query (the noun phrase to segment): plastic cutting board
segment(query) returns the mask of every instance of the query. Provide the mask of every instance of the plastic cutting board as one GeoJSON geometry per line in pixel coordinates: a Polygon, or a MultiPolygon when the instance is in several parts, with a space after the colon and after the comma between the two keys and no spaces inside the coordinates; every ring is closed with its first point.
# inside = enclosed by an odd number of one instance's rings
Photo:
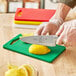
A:
{"type": "Polygon", "coordinates": [[[25,55],[38,59],[45,61],[50,63],[51,62],[57,58],[65,49],[65,47],[63,46],[57,45],[54,47],[47,47],[52,50],[51,51],[51,52],[47,54],[43,55],[37,55],[29,53],[29,50],[28,50],[31,44],[28,44],[23,42],[18,38],[23,35],[21,34],[18,35],[9,41],[7,43],[3,45],[3,48],[10,50],[14,52],[15,52],[25,55]],[[17,40],[15,43],[12,44],[10,44],[14,41],[17,40]]]}
{"type": "Polygon", "coordinates": [[[17,24],[22,24],[33,25],[40,25],[42,22],[30,21],[16,21],[15,19],[14,23],[17,24]]]}
{"type": "Polygon", "coordinates": [[[56,10],[43,9],[39,9],[25,8],[18,8],[15,14],[15,20],[18,21],[35,21],[46,22],[50,21],[48,20],[52,18],[51,17],[55,14],[56,10]]]}

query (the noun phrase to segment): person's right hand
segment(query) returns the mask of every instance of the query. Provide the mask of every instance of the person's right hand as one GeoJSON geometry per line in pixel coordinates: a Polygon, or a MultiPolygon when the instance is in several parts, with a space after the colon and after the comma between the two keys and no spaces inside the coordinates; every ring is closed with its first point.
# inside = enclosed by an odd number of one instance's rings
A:
{"type": "Polygon", "coordinates": [[[52,35],[56,33],[59,27],[58,25],[50,22],[46,22],[45,24],[45,22],[41,24],[38,28],[35,33],[37,35],[46,35],[48,32],[50,36],[51,35],[52,35]]]}

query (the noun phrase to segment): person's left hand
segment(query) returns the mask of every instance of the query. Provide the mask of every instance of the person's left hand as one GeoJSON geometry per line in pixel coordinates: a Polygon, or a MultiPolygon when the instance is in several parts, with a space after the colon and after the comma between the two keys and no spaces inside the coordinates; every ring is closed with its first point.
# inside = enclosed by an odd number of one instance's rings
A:
{"type": "Polygon", "coordinates": [[[56,35],[60,36],[59,37],[57,41],[57,44],[62,45],[60,44],[64,43],[66,47],[72,46],[70,47],[76,47],[76,20],[70,20],[72,21],[65,22],[63,23],[56,34],[56,35]]]}

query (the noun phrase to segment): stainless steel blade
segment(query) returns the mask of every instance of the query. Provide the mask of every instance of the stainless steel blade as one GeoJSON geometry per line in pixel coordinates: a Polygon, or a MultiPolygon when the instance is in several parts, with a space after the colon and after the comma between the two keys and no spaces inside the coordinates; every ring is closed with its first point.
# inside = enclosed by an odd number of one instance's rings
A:
{"type": "Polygon", "coordinates": [[[21,38],[22,41],[27,43],[34,44],[44,45],[49,46],[56,46],[56,41],[58,37],[55,35],[50,35],[46,36],[30,36],[21,38]]]}

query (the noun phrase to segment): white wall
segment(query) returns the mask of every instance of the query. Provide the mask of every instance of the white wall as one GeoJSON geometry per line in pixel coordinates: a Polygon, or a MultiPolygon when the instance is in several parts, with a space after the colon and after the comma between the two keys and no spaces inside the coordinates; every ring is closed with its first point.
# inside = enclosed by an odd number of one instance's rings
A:
{"type": "Polygon", "coordinates": [[[45,9],[56,9],[57,8],[57,4],[55,3],[53,3],[49,0],[45,0],[45,9]]]}

